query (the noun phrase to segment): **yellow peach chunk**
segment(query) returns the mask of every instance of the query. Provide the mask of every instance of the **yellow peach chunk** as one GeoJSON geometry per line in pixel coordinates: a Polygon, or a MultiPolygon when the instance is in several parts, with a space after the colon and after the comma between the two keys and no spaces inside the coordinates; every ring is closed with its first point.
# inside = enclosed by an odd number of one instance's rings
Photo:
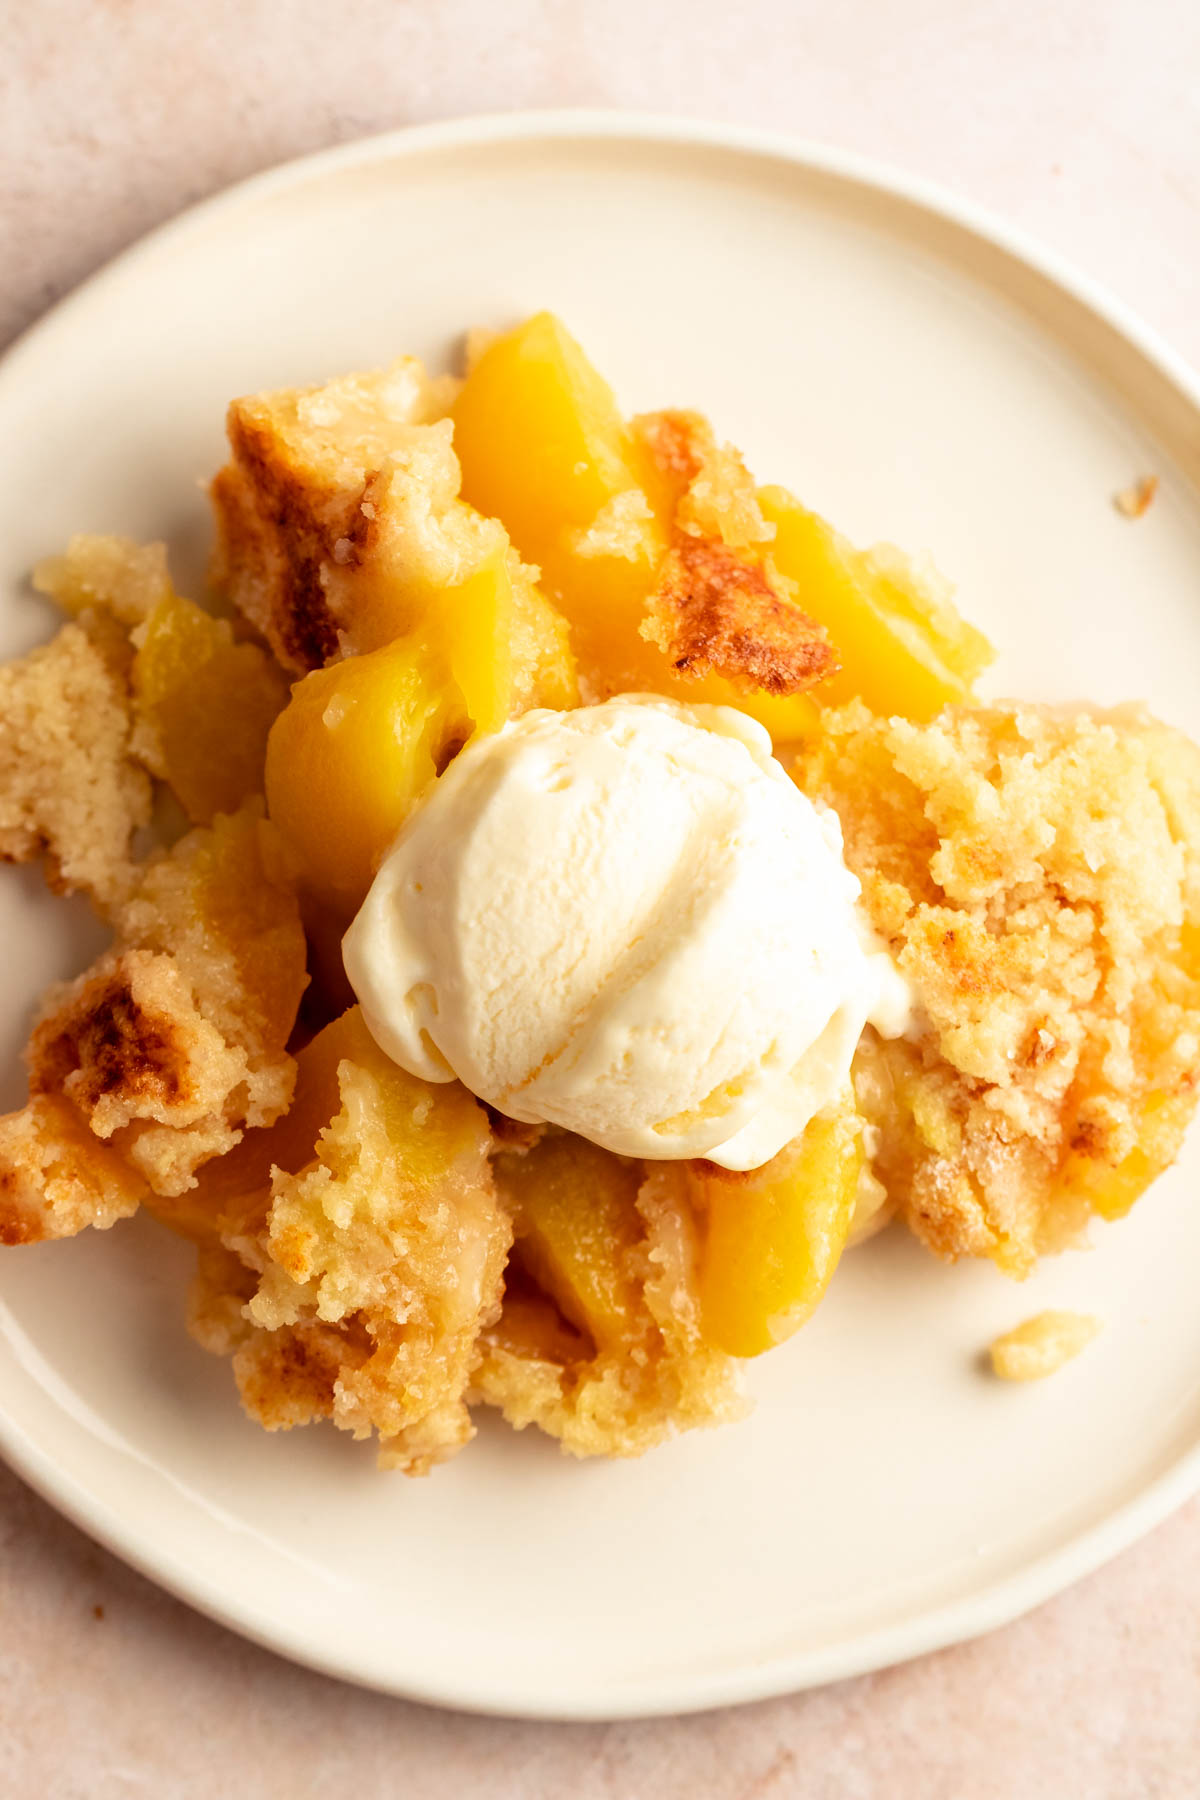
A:
{"type": "Polygon", "coordinates": [[[641,477],[645,463],[608,387],[559,320],[544,312],[489,345],[475,363],[452,409],[455,448],[462,468],[464,496],[482,511],[501,520],[523,558],[540,566],[545,584],[571,620],[578,654],[586,667],[638,658],[641,611],[657,562],[666,549],[665,535],[646,498],[641,477]]]}
{"type": "Polygon", "coordinates": [[[771,553],[777,569],[795,585],[800,606],[827,629],[840,654],[841,671],[819,686],[821,702],[836,705],[858,696],[875,712],[926,721],[948,704],[969,698],[973,682],[994,654],[985,637],[962,619],[933,577],[920,576],[897,551],[884,548],[862,552],[781,487],[760,488],[758,498],[764,516],[776,529],[771,553]]]}
{"type": "Polygon", "coordinates": [[[490,343],[477,360],[451,408],[455,448],[463,469],[465,497],[485,513],[500,518],[523,553],[544,567],[569,551],[570,533],[588,530],[617,495],[640,487],[642,466],[633,435],[623,422],[611,389],[587,359],[579,345],[553,315],[543,312],[490,343]]]}
{"type": "Polygon", "coordinates": [[[599,1350],[638,1333],[640,1289],[623,1262],[645,1233],[635,1205],[642,1168],[579,1137],[552,1133],[524,1155],[502,1155],[495,1166],[502,1198],[512,1211],[520,1262],[539,1287],[554,1300],[568,1322],[588,1333],[599,1350]]]}
{"type": "Polygon", "coordinates": [[[168,781],[192,823],[208,824],[217,813],[235,812],[245,799],[262,792],[267,733],[287,700],[287,684],[275,661],[253,643],[235,643],[230,625],[171,593],[159,601],[134,636],[137,649],[132,668],[133,703],[139,724],[138,745],[153,773],[168,781]]]}
{"type": "Polygon", "coordinates": [[[561,1369],[585,1363],[593,1353],[591,1341],[567,1322],[557,1305],[525,1277],[519,1266],[510,1261],[505,1277],[505,1288],[502,1315],[487,1332],[488,1345],[517,1360],[552,1364],[561,1369]]]}
{"type": "Polygon", "coordinates": [[[694,1202],[707,1220],[699,1276],[703,1335],[708,1343],[738,1357],[752,1357],[783,1341],[808,1319],[822,1297],[836,1267],[853,1221],[861,1160],[860,1121],[850,1098],[837,1110],[814,1119],[802,1136],[761,1169],[745,1173],[728,1172],[706,1162],[689,1165],[689,1176],[694,1202]]]}
{"type": "MultiPolygon", "coordinates": [[[[503,546],[491,553],[456,584],[430,593],[424,614],[407,636],[428,647],[430,655],[440,659],[462,697],[465,713],[476,732],[492,732],[531,706],[567,708],[578,704],[578,691],[566,624],[503,546]]],[[[377,633],[361,623],[357,635],[361,649],[372,650],[394,643],[399,635],[380,620],[377,633]]]]}
{"type": "Polygon", "coordinates": [[[667,694],[687,702],[731,704],[759,719],[779,742],[799,742],[813,733],[817,713],[805,694],[773,695],[710,674],[698,680],[676,673],[663,649],[639,635],[670,542],[670,497],[645,447],[622,418],[611,390],[558,319],[545,312],[490,343],[478,357],[451,410],[465,497],[482,511],[499,517],[523,558],[540,566],[544,587],[568,619],[581,672],[599,695],[642,690],[667,694]]]}
{"type": "Polygon", "coordinates": [[[447,589],[439,598],[433,627],[474,730],[481,733],[498,731],[513,711],[515,610],[513,585],[505,556],[497,552],[455,587],[447,589]]]}
{"type": "Polygon", "coordinates": [[[456,685],[439,659],[418,643],[406,639],[312,672],[295,685],[290,702],[271,729],[266,756],[266,791],[269,811],[296,857],[303,885],[320,900],[347,917],[360,905],[380,861],[414,803],[472,729],[456,685]]]}

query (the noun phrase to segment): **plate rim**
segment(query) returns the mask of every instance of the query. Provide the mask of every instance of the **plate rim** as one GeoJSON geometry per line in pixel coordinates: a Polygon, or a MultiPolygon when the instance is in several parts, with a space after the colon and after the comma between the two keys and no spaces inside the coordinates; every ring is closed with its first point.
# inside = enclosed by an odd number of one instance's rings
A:
{"type": "MultiPolygon", "coordinates": [[[[572,1693],[534,1701],[519,1683],[510,1687],[501,1671],[484,1680],[423,1682],[418,1669],[387,1679],[365,1658],[327,1654],[298,1627],[264,1618],[254,1606],[190,1571],[179,1553],[142,1549],[122,1528],[121,1517],[8,1416],[0,1399],[0,1456],[36,1493],[76,1527],[176,1598],[260,1646],[318,1672],[412,1701],[486,1715],[538,1720],[597,1721],[691,1713],[785,1695],[891,1666],[997,1629],[1055,1596],[1129,1547],[1200,1491],[1200,1440],[1175,1455],[1133,1495],[1008,1576],[915,1616],[819,1649],[765,1654],[718,1670],[643,1678],[638,1698],[572,1693]]],[[[785,132],[655,112],[601,108],[555,108],[476,113],[385,131],[289,159],[219,190],[140,236],[76,285],[10,341],[0,356],[0,383],[11,377],[45,334],[58,329],[106,283],[125,277],[137,263],[223,214],[329,173],[435,151],[523,141],[612,140],[738,152],[833,178],[908,205],[1009,256],[1105,324],[1158,372],[1200,419],[1200,373],[1153,327],[1097,280],[1020,228],[935,181],[858,152],[785,132]]]]}

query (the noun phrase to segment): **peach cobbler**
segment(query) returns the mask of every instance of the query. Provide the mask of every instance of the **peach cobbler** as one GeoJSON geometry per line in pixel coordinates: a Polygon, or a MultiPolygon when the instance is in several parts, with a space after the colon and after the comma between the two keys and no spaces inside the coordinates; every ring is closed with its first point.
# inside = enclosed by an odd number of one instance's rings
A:
{"type": "Polygon", "coordinates": [[[269,1430],[325,1419],[378,1443],[383,1464],[421,1474],[468,1442],[477,1406],[554,1435],[573,1454],[635,1455],[677,1430],[740,1414],[739,1364],[786,1339],[813,1313],[846,1248],[895,1217],[941,1257],[985,1256],[1014,1277],[1129,1206],[1178,1153],[1200,1075],[1200,749],[1144,712],[981,702],[974,688],[992,653],[933,570],[888,547],[859,550],[783,488],[757,486],[739,455],[691,411],[622,417],[612,393],[559,322],[542,314],[504,335],[472,334],[465,377],[431,379],[416,362],[232,402],[228,462],[214,478],[213,609],[176,593],[161,546],[79,536],[33,578],[69,617],[50,642],[0,670],[0,856],[42,862],[56,892],[85,892],[113,934],[97,963],[46,994],[28,1044],[29,1102],[0,1122],[0,1242],[20,1246],[114,1224],[142,1207],[197,1246],[187,1324],[202,1346],[229,1357],[244,1407],[269,1430]]]}

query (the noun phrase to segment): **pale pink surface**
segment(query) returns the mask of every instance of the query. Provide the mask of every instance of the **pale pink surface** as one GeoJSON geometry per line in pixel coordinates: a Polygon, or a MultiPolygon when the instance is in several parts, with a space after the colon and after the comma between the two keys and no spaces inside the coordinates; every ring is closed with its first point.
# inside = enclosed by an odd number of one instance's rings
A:
{"type": "MultiPolygon", "coordinates": [[[[598,104],[673,110],[793,130],[901,163],[1007,215],[1104,281],[1200,362],[1200,11],[1188,0],[873,0],[743,0],[607,0],[423,0],[205,0],[45,0],[21,9],[8,0],[0,77],[2,341],[104,258],[182,206],[244,174],[299,152],[402,123],[493,108],[598,104]]],[[[1077,1794],[1103,1800],[1166,1800],[1196,1794],[1200,1747],[1200,1502],[1073,1592],[987,1640],[823,1692],[689,1720],[570,1728],[466,1719],[364,1694],[286,1665],[194,1615],[90,1544],[0,1470],[0,1792],[57,1796],[388,1795],[463,1800],[485,1795],[766,1799],[784,1795],[992,1800],[1077,1794]]]]}

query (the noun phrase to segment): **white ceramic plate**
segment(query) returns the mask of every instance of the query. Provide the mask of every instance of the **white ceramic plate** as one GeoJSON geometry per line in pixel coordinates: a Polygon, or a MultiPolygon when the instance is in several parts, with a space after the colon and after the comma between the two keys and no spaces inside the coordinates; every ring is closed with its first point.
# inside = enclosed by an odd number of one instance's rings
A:
{"type": "MultiPolygon", "coordinates": [[[[50,629],[22,576],[76,528],[168,536],[184,582],[201,571],[209,527],[199,482],[222,460],[222,410],[231,394],[371,364],[406,349],[443,361],[467,323],[502,323],[546,305],[562,313],[633,410],[669,403],[703,407],[764,477],[790,483],[855,537],[934,548],[966,609],[1003,647],[991,690],[1049,698],[1146,696],[1167,716],[1199,732],[1200,406],[1186,370],[1083,282],[958,205],[847,157],[723,129],[579,114],[470,121],[383,138],[304,161],[237,189],[156,235],[60,306],[0,364],[0,651],[19,650],[50,629]],[[1160,475],[1158,502],[1136,525],[1117,517],[1110,496],[1144,470],[1160,475]]],[[[1199,1139],[1126,1223],[1099,1231],[1093,1251],[1049,1262],[1020,1290],[987,1267],[943,1268],[897,1231],[849,1257],[813,1325],[749,1373],[758,1408],[744,1425],[685,1438],[632,1465],[580,1465],[487,1419],[469,1453],[422,1484],[375,1472],[371,1451],[324,1429],[268,1438],[240,1416],[227,1367],[188,1343],[181,1320],[189,1252],[147,1221],[0,1258],[0,1442],[15,1467],[83,1528],[202,1609],[301,1661],[387,1690],[477,1709],[548,1716],[610,1716],[687,1709],[757,1697],[866,1669],[984,1630],[1031,1606],[1123,1546],[1200,1485],[1199,1139]],[[1078,1363],[1043,1386],[1007,1388],[981,1375],[978,1356],[993,1334],[1047,1303],[1100,1312],[1108,1330],[1078,1363]]],[[[0,1063],[18,1100],[15,1059],[36,990],[91,951],[84,909],[47,900],[28,871],[0,880],[5,992],[0,1063]]]]}

